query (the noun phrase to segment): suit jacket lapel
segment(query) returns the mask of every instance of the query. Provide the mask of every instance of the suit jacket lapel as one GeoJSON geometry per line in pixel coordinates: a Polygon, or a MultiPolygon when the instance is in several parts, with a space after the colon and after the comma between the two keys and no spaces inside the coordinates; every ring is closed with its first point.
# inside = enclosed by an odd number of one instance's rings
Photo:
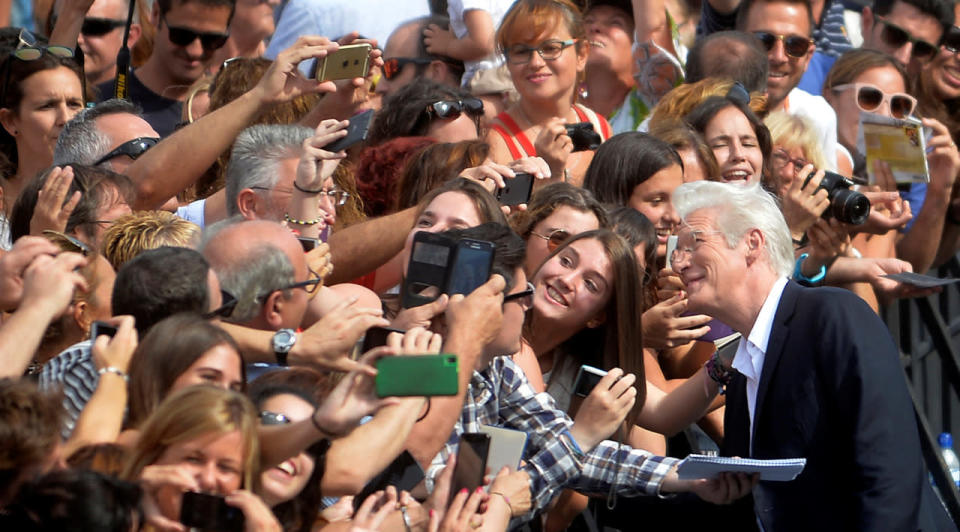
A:
{"type": "Polygon", "coordinates": [[[756,428],[761,417],[764,399],[769,388],[772,376],[779,362],[780,357],[783,351],[787,334],[787,324],[793,315],[798,297],[802,288],[791,280],[786,286],[774,316],[773,325],[764,357],[764,362],[759,383],[754,414],[753,433],[753,441],[756,442],[756,428]]]}

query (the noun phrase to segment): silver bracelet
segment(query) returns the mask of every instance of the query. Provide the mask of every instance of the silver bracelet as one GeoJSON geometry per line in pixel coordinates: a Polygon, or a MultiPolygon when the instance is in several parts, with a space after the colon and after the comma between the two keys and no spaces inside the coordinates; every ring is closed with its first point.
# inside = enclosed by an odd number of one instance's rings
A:
{"type": "Polygon", "coordinates": [[[412,532],[412,527],[408,513],[407,506],[401,504],[400,509],[402,516],[405,529],[406,532],[412,532]]]}
{"type": "Polygon", "coordinates": [[[129,382],[129,378],[127,373],[116,367],[112,366],[108,366],[98,370],[98,375],[103,375],[106,373],[113,373],[123,378],[124,382],[129,382]]]}

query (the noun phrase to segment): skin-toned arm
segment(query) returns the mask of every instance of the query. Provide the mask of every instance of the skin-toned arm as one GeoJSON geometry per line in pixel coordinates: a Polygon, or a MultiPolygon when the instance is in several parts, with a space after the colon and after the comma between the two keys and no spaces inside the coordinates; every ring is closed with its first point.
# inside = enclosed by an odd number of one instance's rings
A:
{"type": "MultiPolygon", "coordinates": [[[[664,0],[632,0],[636,37],[636,42],[641,43],[651,41],[672,54],[677,56],[673,43],[670,27],[668,23],[666,6],[664,0]]],[[[711,0],[711,4],[716,8],[716,0],[711,0]]],[[[737,0],[733,9],[737,6],[740,0],[737,0]]]]}
{"type": "MultiPolygon", "coordinates": [[[[49,38],[49,45],[58,45],[73,49],[76,47],[85,15],[94,2],[91,0],[65,0],[61,5],[59,10],[56,24],[53,29],[49,38]]],[[[5,12],[9,14],[9,6],[5,12]]]]}
{"type": "Polygon", "coordinates": [[[719,392],[719,385],[707,376],[706,369],[703,368],[669,393],[665,393],[656,387],[648,384],[646,400],[637,421],[643,428],[671,436],[681,431],[690,424],[695,422],[707,412],[719,392]]]}
{"type": "Polygon", "coordinates": [[[294,45],[280,54],[255,87],[235,100],[166,138],[135,161],[126,172],[136,186],[137,196],[133,206],[134,210],[155,209],[197,180],[224,150],[228,149],[236,137],[264,109],[280,103],[287,102],[303,94],[336,91],[333,81],[321,83],[304,77],[296,67],[301,61],[311,58],[319,58],[338,49],[339,45],[323,37],[303,36],[294,45]],[[191,157],[183,157],[188,152],[191,157]]]}
{"type": "Polygon", "coordinates": [[[494,50],[494,37],[496,29],[489,12],[481,9],[470,9],[463,14],[464,23],[467,29],[467,34],[458,40],[451,30],[445,30],[435,24],[431,24],[423,30],[425,44],[428,52],[432,54],[450,57],[464,61],[479,60],[492,54],[494,50]]]}
{"type": "Polygon", "coordinates": [[[348,121],[331,120],[323,120],[315,129],[315,135],[303,143],[303,152],[298,162],[292,195],[287,212],[289,226],[297,230],[302,237],[318,238],[322,228],[327,226],[332,219],[324,214],[319,205],[321,199],[320,192],[314,193],[303,191],[321,191],[326,180],[332,176],[341,159],[346,158],[346,153],[342,151],[334,153],[321,149],[329,143],[346,136],[348,121]],[[324,223],[299,224],[291,220],[307,221],[320,220],[324,223]]]}
{"type": "Polygon", "coordinates": [[[412,207],[399,212],[347,227],[331,234],[328,241],[335,267],[333,272],[326,281],[328,285],[349,281],[367,274],[386,263],[402,250],[404,242],[415,222],[417,207],[412,207]]]}

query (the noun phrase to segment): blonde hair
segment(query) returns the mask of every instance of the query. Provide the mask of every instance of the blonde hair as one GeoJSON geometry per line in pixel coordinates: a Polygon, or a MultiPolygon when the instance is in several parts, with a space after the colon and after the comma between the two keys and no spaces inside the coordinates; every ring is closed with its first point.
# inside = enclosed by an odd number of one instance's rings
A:
{"type": "Polygon", "coordinates": [[[145,251],[165,246],[193,248],[199,241],[201,233],[200,227],[167,211],[139,211],[119,218],[110,226],[103,236],[102,249],[107,259],[117,271],[125,263],[145,251]]]}
{"type": "Polygon", "coordinates": [[[187,387],[169,395],[154,411],[141,427],[141,435],[132,451],[124,468],[122,478],[136,482],[145,467],[156,463],[171,446],[187,442],[213,434],[227,434],[238,430],[243,441],[242,456],[242,487],[254,491],[258,488],[260,468],[259,458],[260,451],[257,433],[256,410],[247,397],[237,392],[205,385],[187,387]]]}
{"type": "MultiPolygon", "coordinates": [[[[713,96],[725,97],[736,82],[723,78],[712,77],[690,84],[683,84],[673,89],[665,95],[653,109],[649,121],[649,130],[661,130],[669,125],[664,123],[683,121],[685,116],[706,99],[713,96]]],[[[766,110],[766,97],[758,93],[751,93],[749,107],[759,116],[763,116],[766,110]]]]}
{"type": "Polygon", "coordinates": [[[768,115],[763,121],[769,130],[774,144],[788,149],[796,147],[803,151],[805,159],[819,169],[834,170],[827,166],[827,161],[823,154],[817,132],[810,121],[803,117],[791,115],[783,111],[778,111],[768,115]]]}

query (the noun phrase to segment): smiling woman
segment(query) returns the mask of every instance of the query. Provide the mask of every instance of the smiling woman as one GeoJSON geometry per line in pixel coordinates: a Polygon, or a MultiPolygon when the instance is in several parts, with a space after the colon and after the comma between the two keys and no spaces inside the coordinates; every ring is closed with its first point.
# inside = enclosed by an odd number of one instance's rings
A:
{"type": "Polygon", "coordinates": [[[702,134],[715,156],[720,167],[721,176],[724,181],[739,181],[758,182],[768,175],[765,165],[771,154],[772,146],[769,131],[747,104],[740,99],[728,95],[724,97],[711,97],[705,100],[690,112],[685,119],[692,127],[702,134]]]}

